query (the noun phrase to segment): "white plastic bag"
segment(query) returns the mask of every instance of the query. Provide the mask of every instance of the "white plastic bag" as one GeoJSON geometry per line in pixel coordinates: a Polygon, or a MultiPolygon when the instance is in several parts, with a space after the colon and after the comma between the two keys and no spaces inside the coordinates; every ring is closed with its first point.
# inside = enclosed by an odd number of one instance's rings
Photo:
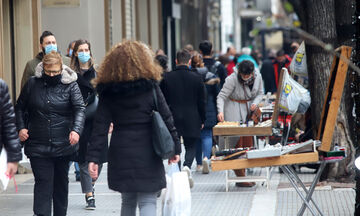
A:
{"type": "Polygon", "coordinates": [[[303,41],[296,52],[290,64],[290,66],[289,68],[292,74],[300,76],[306,76],[306,78],[308,73],[307,68],[307,64],[305,46],[305,42],[303,41]]]}
{"type": "Polygon", "coordinates": [[[308,90],[306,89],[294,80],[293,79],[288,73],[287,69],[283,68],[285,71],[283,77],[283,82],[281,86],[281,92],[279,101],[279,105],[281,109],[287,112],[292,114],[296,112],[301,113],[305,113],[306,111],[309,107],[311,102],[311,98],[308,90]]]}
{"type": "Polygon", "coordinates": [[[0,188],[3,188],[1,189],[6,190],[7,187],[10,179],[6,174],[7,168],[7,153],[4,146],[3,145],[0,155],[0,188]]]}
{"type": "Polygon", "coordinates": [[[191,195],[188,177],[186,172],[180,172],[177,164],[172,164],[167,176],[167,186],[166,191],[163,198],[163,209],[162,216],[191,216],[191,195]]]}

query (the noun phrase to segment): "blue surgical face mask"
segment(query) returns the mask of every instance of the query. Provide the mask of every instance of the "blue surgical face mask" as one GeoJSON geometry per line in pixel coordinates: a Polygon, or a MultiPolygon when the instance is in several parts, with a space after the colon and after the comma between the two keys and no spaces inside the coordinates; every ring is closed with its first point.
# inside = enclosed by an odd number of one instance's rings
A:
{"type": "Polygon", "coordinates": [[[48,44],[50,45],[46,45],[45,48],[45,54],[47,54],[51,52],[52,51],[58,52],[57,51],[57,45],[55,44],[48,44]]]}
{"type": "Polygon", "coordinates": [[[228,57],[230,61],[233,61],[234,60],[234,56],[232,55],[231,55],[228,57]]]}
{"type": "Polygon", "coordinates": [[[73,49],[70,49],[69,52],[69,56],[71,57],[73,53],[73,49]]]}
{"type": "Polygon", "coordinates": [[[85,63],[89,61],[90,57],[90,52],[79,52],[78,55],[79,61],[84,64],[85,63]]]}

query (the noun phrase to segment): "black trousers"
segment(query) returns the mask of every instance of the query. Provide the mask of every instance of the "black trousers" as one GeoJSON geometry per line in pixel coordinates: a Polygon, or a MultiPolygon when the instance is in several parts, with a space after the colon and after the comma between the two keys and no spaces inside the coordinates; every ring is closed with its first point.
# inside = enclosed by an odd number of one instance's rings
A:
{"type": "Polygon", "coordinates": [[[185,160],[183,164],[183,166],[187,166],[191,169],[192,164],[196,155],[196,145],[199,138],[200,140],[199,136],[198,138],[190,137],[183,137],[185,149],[185,160]]]}
{"type": "Polygon", "coordinates": [[[70,157],[53,157],[49,158],[31,157],[30,161],[32,169],[35,179],[34,196],[33,207],[34,214],[40,216],[51,216],[52,203],[53,205],[53,216],[65,216],[67,211],[68,201],[68,184],[69,182],[68,177],[69,163],[70,157]]]}

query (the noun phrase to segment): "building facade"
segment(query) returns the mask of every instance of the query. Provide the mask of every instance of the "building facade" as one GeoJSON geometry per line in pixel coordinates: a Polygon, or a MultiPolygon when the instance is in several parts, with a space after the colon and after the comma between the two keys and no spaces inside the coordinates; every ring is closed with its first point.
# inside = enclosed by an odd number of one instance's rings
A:
{"type": "Polygon", "coordinates": [[[81,38],[89,40],[92,46],[92,50],[96,63],[100,64],[107,51],[114,45],[124,39],[131,39],[140,40],[150,45],[153,50],[165,47],[163,45],[162,0],[0,0],[0,77],[5,80],[9,87],[13,101],[19,96],[21,78],[27,61],[35,57],[40,51],[39,37],[44,30],[48,30],[54,33],[57,40],[58,48],[61,53],[65,55],[68,45],[71,41],[76,40],[81,38]]]}

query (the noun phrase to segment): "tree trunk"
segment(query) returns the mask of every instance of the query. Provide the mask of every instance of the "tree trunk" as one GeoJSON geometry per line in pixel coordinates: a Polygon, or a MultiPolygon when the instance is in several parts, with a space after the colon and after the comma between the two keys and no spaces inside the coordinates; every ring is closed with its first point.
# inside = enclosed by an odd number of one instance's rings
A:
{"type": "MultiPolygon", "coordinates": [[[[311,106],[314,128],[317,129],[319,125],[321,116],[322,108],[324,100],[326,88],[327,87],[333,56],[319,47],[310,45],[310,43],[307,43],[306,47],[310,92],[312,100],[311,106]]],[[[320,1],[312,0],[303,1],[306,5],[306,12],[307,16],[306,23],[308,28],[308,32],[321,40],[334,46],[336,45],[336,38],[335,5],[334,0],[324,0],[320,1]]]]}
{"type": "MultiPolygon", "coordinates": [[[[298,0],[288,0],[295,6],[300,6],[294,8],[300,19],[303,28],[310,33],[313,34],[325,42],[338,46],[343,45],[351,46],[356,51],[352,53],[353,62],[359,67],[360,65],[360,20],[358,17],[360,13],[360,2],[355,0],[329,0],[325,1],[309,0],[304,1],[298,0]]],[[[333,144],[336,143],[347,148],[347,153],[348,157],[343,161],[328,167],[323,178],[332,179],[339,181],[353,181],[354,173],[354,166],[355,152],[358,157],[360,154],[359,142],[360,138],[360,75],[349,70],[338,115],[333,138],[333,144]],[[354,111],[356,115],[353,115],[354,111]]],[[[329,61],[321,62],[327,58],[324,52],[310,46],[306,46],[309,74],[309,80],[311,88],[313,115],[316,120],[314,125],[318,127],[320,115],[320,108],[323,104],[323,93],[326,89],[322,83],[328,81],[328,69],[330,65],[329,61]]],[[[356,168],[356,188],[355,211],[354,215],[360,215],[360,172],[356,168]]]]}
{"type": "MultiPolygon", "coordinates": [[[[355,156],[356,134],[355,129],[355,122],[352,114],[354,102],[353,103],[351,84],[354,78],[353,77],[352,70],[349,70],[347,74],[347,78],[345,83],[343,95],[337,120],[337,124],[335,128],[333,143],[337,143],[341,146],[346,147],[348,157],[343,161],[337,164],[333,164],[330,168],[328,178],[339,181],[353,181],[355,172],[353,168],[355,156]]],[[[352,38],[354,33],[352,23],[352,17],[354,14],[354,9],[351,4],[355,4],[355,0],[348,0],[346,1],[335,1],[335,14],[336,20],[337,42],[337,46],[344,45],[351,46],[354,50],[355,44],[352,38]]]]}

